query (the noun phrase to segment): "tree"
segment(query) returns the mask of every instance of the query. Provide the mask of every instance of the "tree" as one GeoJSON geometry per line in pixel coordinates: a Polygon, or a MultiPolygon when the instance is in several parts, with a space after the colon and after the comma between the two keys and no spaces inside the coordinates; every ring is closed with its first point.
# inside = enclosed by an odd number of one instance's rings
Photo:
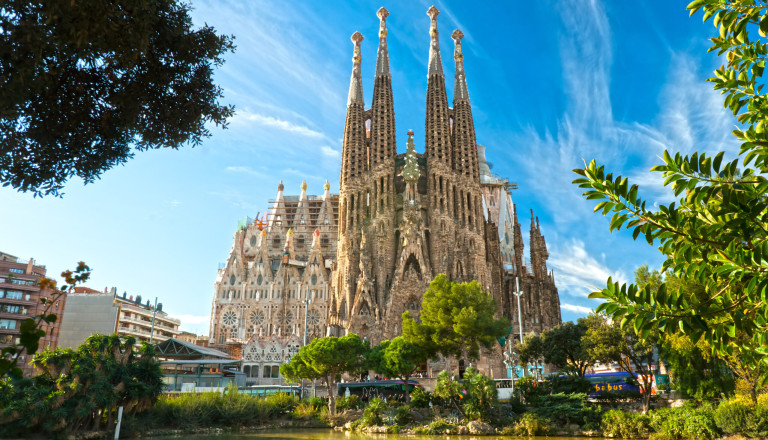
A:
{"type": "Polygon", "coordinates": [[[369,367],[378,373],[390,377],[395,377],[403,380],[406,405],[410,403],[410,395],[408,381],[419,367],[421,364],[425,364],[434,354],[415,343],[411,342],[401,336],[395,338],[390,341],[386,340],[381,342],[378,346],[372,348],[366,356],[369,367]]]}
{"type": "Polygon", "coordinates": [[[280,372],[288,381],[298,381],[302,379],[320,379],[324,381],[328,389],[329,399],[329,414],[335,415],[336,380],[344,373],[354,373],[364,366],[364,355],[369,349],[368,342],[361,340],[354,332],[342,337],[327,337],[315,339],[309,344],[303,347],[288,362],[281,365],[280,372]]]}
{"type": "Polygon", "coordinates": [[[576,324],[569,322],[562,323],[545,332],[542,333],[542,349],[545,362],[554,365],[560,369],[571,367],[576,371],[579,376],[584,376],[586,369],[594,364],[595,360],[589,356],[587,349],[583,344],[582,339],[587,330],[587,323],[585,318],[579,318],[576,324]]]}
{"type": "Polygon", "coordinates": [[[59,297],[73,291],[76,285],[85,282],[90,276],[90,268],[83,262],[79,262],[74,271],[67,270],[61,274],[67,284],[62,285],[60,289],[56,286],[56,281],[43,276],[38,282],[41,290],[50,294],[50,296],[43,296],[40,300],[44,310],[39,314],[26,319],[20,324],[20,332],[19,343],[10,344],[0,350],[0,380],[8,374],[19,379],[22,374],[21,369],[17,367],[17,361],[23,353],[34,353],[39,349],[39,340],[47,334],[41,327],[52,324],[58,319],[56,314],[48,313],[51,307],[59,297]]]}
{"type": "Polygon", "coordinates": [[[615,363],[619,365],[620,370],[634,375],[639,374],[641,379],[640,387],[642,395],[642,413],[647,413],[650,407],[651,392],[655,376],[652,368],[657,347],[658,334],[654,334],[642,339],[638,338],[633,329],[628,327],[622,328],[618,323],[610,322],[603,316],[593,315],[601,324],[591,326],[587,331],[584,338],[590,356],[602,363],[615,363]]]}
{"type": "Polygon", "coordinates": [[[711,51],[716,51],[728,63],[718,68],[709,80],[725,97],[724,105],[731,110],[740,125],[732,134],[743,144],[735,159],[724,162],[725,151],[713,156],[698,152],[685,156],[663,152],[663,163],[654,167],[651,171],[663,173],[665,186],[670,186],[679,200],[656,210],[646,209],[646,202],[638,196],[638,185],[631,185],[626,178],[608,173],[593,160],[582,169],[573,170],[581,176],[573,182],[586,190],[585,198],[599,201],[594,209],[605,215],[611,214],[610,230],[631,229],[635,239],[642,235],[649,244],[657,244],[665,257],[662,273],[672,273],[686,283],[697,281],[703,288],[704,295],[695,295],[681,287],[664,282],[657,287],[618,284],[609,278],[606,288],[590,296],[607,300],[597,309],[609,314],[624,327],[630,326],[644,339],[656,330],[664,332],[678,329],[694,341],[703,338],[719,356],[736,356],[755,369],[761,365],[761,381],[768,379],[768,313],[766,263],[768,252],[768,180],[764,177],[768,169],[768,107],[763,89],[763,72],[768,51],[765,36],[768,29],[768,6],[748,0],[696,0],[687,5],[692,14],[703,9],[704,20],[712,19],[720,34],[712,39],[711,51]]]}
{"type": "Polygon", "coordinates": [[[475,281],[467,283],[454,283],[444,274],[440,274],[433,280],[424,295],[420,317],[421,323],[417,323],[407,311],[403,315],[403,336],[407,340],[417,343],[426,348],[431,347],[436,351],[447,357],[454,356],[465,361],[478,358],[480,347],[491,350],[497,342],[497,338],[506,336],[509,328],[509,320],[493,318],[496,308],[495,303],[489,294],[483,290],[481,285],[475,281]]]}
{"type": "Polygon", "coordinates": [[[0,182],[17,190],[41,195],[59,195],[66,181],[76,175],[89,184],[113,166],[125,163],[137,151],[161,148],[178,148],[188,142],[196,146],[209,135],[207,123],[224,126],[234,107],[219,105],[217,101],[222,95],[221,89],[213,83],[213,68],[223,63],[223,54],[234,49],[232,37],[217,35],[211,26],[193,29],[189,6],[177,0],[122,0],[106,2],[99,0],[30,0],[6,2],[0,8],[0,32],[2,51],[0,62],[0,182]]]}
{"type": "Polygon", "coordinates": [[[536,362],[544,357],[544,349],[542,337],[533,333],[525,336],[523,342],[517,346],[518,359],[523,367],[529,364],[536,362]]]}
{"type": "Polygon", "coordinates": [[[85,343],[77,348],[49,350],[36,354],[33,363],[42,373],[33,379],[18,380],[10,386],[10,397],[0,412],[0,434],[14,436],[19,433],[38,433],[59,436],[63,433],[74,433],[86,431],[100,431],[103,422],[110,430],[118,407],[123,406],[126,413],[138,413],[151,407],[162,391],[162,373],[155,356],[154,347],[145,343],[137,347],[135,338],[115,335],[93,335],[86,339],[85,343]]]}

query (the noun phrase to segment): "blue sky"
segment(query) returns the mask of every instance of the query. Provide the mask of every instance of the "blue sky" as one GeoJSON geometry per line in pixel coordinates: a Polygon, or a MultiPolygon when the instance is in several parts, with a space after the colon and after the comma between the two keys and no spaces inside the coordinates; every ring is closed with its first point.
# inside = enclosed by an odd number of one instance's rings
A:
{"type": "MultiPolygon", "coordinates": [[[[282,178],[288,194],[298,194],[302,178],[307,180],[310,193],[321,193],[326,178],[338,192],[340,153],[352,54],[351,33],[362,32],[362,67],[366,105],[370,105],[378,37],[378,7],[389,8],[388,33],[399,151],[405,151],[406,130],[414,129],[417,152],[422,152],[429,34],[428,2],[193,0],[193,20],[236,37],[237,50],[215,74],[228,102],[238,109],[227,130],[216,129],[200,147],[140,153],[90,186],[76,180],[66,186],[64,198],[40,198],[0,187],[0,250],[25,258],[34,257],[54,275],[84,259],[94,270],[90,288],[112,287],[164,303],[164,310],[182,319],[182,329],[206,334],[218,264],[226,260],[238,219],[264,212],[282,178]]],[[[665,148],[682,152],[737,150],[729,134],[736,121],[722,106],[722,98],[704,81],[721,62],[706,50],[715,28],[687,15],[685,1],[651,0],[641,2],[568,0],[564,1],[435,2],[449,98],[453,90],[452,30],[462,29],[466,72],[479,144],[485,145],[494,172],[519,184],[513,196],[525,228],[530,222],[529,209],[534,209],[547,240],[565,320],[578,318],[596,305],[585,296],[610,276],[629,281],[635,268],[645,263],[657,268],[663,259],[657,250],[622,233],[609,234],[607,220],[592,213],[592,205],[581,198],[571,170],[594,158],[615,172],[632,177],[650,202],[668,203],[672,196],[648,170],[665,148]]]]}

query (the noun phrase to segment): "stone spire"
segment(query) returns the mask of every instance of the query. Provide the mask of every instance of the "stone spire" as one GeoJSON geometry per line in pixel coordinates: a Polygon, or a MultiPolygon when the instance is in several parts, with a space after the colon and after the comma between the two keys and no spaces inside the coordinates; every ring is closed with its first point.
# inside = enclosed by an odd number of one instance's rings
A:
{"type": "Polygon", "coordinates": [[[431,22],[430,27],[430,35],[431,39],[429,55],[428,76],[438,75],[443,77],[443,69],[440,54],[437,24],[436,19],[439,14],[439,10],[433,5],[427,12],[427,14],[430,18],[431,22]]]}
{"type": "Polygon", "coordinates": [[[435,164],[442,162],[450,167],[452,159],[451,154],[449,116],[449,110],[438,40],[438,34],[436,18],[439,12],[433,5],[426,13],[430,18],[430,45],[429,56],[426,115],[425,132],[425,151],[431,162],[435,164]]]}
{"type": "Polygon", "coordinates": [[[387,36],[386,19],[389,15],[388,10],[383,7],[378,10],[377,15],[380,19],[379,42],[377,57],[375,78],[383,76],[390,77],[390,71],[389,58],[387,44],[387,36]]]}
{"type": "Polygon", "coordinates": [[[366,162],[366,139],[365,116],[362,85],[360,42],[364,39],[359,32],[355,32],[351,38],[354,45],[353,70],[351,79],[343,142],[341,180],[342,188],[348,180],[360,175],[364,171],[366,162]]]}
{"type": "Polygon", "coordinates": [[[372,170],[379,164],[384,164],[388,167],[393,167],[396,153],[395,126],[393,99],[387,42],[386,19],[390,13],[384,8],[380,8],[377,14],[380,20],[379,43],[371,115],[371,139],[370,164],[372,170]]]}
{"type": "Polygon", "coordinates": [[[353,67],[348,98],[348,107],[354,103],[364,104],[361,70],[361,51],[360,44],[363,40],[363,35],[356,31],[352,36],[351,39],[354,44],[353,61],[353,67]]]}
{"type": "Polygon", "coordinates": [[[453,150],[452,162],[454,170],[468,177],[473,181],[479,183],[480,179],[479,160],[473,119],[464,67],[461,40],[464,36],[462,32],[457,29],[452,34],[455,44],[454,56],[455,62],[455,70],[454,107],[452,138],[453,150]]]}
{"type": "Polygon", "coordinates": [[[457,101],[464,100],[469,101],[469,96],[464,68],[461,41],[464,35],[460,30],[456,29],[451,35],[455,44],[454,54],[455,66],[455,77],[454,100],[454,107],[457,101]]]}

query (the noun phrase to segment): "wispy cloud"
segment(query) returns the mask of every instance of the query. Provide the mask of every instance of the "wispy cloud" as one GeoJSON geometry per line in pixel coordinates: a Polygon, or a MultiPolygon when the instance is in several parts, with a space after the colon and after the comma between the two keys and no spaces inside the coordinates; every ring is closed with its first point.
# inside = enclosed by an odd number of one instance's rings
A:
{"type": "Polygon", "coordinates": [[[274,117],[246,111],[239,111],[231,121],[232,124],[243,124],[248,122],[252,122],[261,125],[313,138],[324,138],[324,134],[311,128],[274,117]]]}
{"type": "Polygon", "coordinates": [[[584,242],[573,238],[563,246],[553,247],[549,261],[550,265],[554,268],[558,287],[570,295],[584,298],[590,293],[604,286],[607,279],[611,277],[616,281],[623,282],[627,277],[622,273],[611,269],[603,262],[597,261],[587,250],[584,242]]]}
{"type": "Polygon", "coordinates": [[[561,309],[577,313],[585,314],[589,314],[595,310],[588,307],[572,304],[562,303],[561,305],[561,309]]]}
{"type": "Polygon", "coordinates": [[[270,176],[265,175],[265,174],[250,167],[246,166],[227,166],[225,169],[226,172],[235,173],[247,174],[253,176],[263,178],[269,178],[270,176]]]}
{"type": "Polygon", "coordinates": [[[340,157],[340,153],[339,151],[328,146],[321,146],[321,153],[325,156],[331,158],[336,158],[340,157]]]}

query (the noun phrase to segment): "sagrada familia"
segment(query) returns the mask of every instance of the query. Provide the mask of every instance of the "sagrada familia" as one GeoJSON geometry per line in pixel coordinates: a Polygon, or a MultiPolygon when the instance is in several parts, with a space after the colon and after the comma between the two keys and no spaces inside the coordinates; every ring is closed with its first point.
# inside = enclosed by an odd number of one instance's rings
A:
{"type": "MultiPolygon", "coordinates": [[[[265,219],[248,220],[237,230],[227,263],[219,270],[212,307],[210,342],[242,357],[249,383],[271,383],[279,379],[276,368],[312,338],[354,332],[374,343],[400,335],[401,313],[407,310],[417,317],[428,283],[441,272],[456,282],[476,280],[495,298],[498,316],[508,317],[513,326],[513,338],[519,332],[517,290],[519,284],[523,333],[541,332],[561,323],[560,303],[553,275],[546,266],[548,251],[536,217],[532,213],[529,237],[530,259],[525,260],[521,226],[510,193],[517,186],[492,173],[485,156],[485,148],[477,143],[462,53],[462,31],[453,31],[455,65],[453,107],[449,106],[438,39],[437,8],[429,8],[430,35],[424,152],[417,153],[412,131],[407,131],[406,152],[398,154],[386,24],[388,10],[379,9],[380,29],[371,108],[365,106],[361,68],[361,33],[353,33],[354,53],[344,130],[339,194],[332,194],[327,180],[322,196],[308,195],[305,181],[298,196],[285,195],[282,181],[265,219]]],[[[500,348],[477,362],[482,372],[504,378],[500,348]]],[[[450,359],[434,365],[436,372],[450,359]]]]}

